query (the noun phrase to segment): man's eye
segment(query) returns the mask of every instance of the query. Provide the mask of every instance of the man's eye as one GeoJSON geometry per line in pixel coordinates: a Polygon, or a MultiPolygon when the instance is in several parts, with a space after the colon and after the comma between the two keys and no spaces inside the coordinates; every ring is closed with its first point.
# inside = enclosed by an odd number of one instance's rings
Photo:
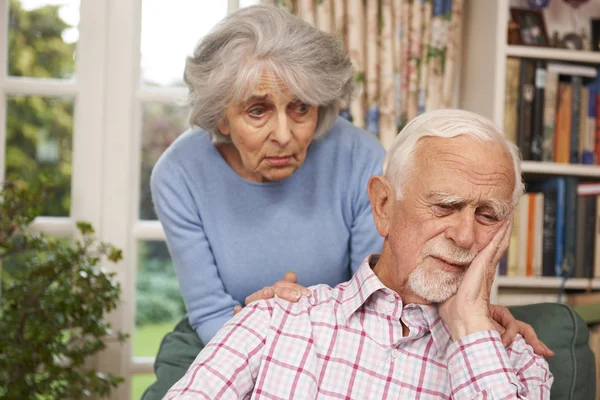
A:
{"type": "Polygon", "coordinates": [[[499,219],[496,215],[492,214],[484,213],[485,214],[480,214],[482,217],[489,221],[498,221],[499,219]]]}
{"type": "Polygon", "coordinates": [[[435,214],[445,216],[451,214],[454,208],[452,205],[444,204],[433,205],[433,210],[435,214]]]}

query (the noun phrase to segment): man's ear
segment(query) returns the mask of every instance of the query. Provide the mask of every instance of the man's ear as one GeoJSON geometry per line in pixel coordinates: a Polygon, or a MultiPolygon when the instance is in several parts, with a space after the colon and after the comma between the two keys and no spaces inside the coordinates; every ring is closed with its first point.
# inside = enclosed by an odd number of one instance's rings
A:
{"type": "Polygon", "coordinates": [[[217,121],[217,127],[222,134],[226,136],[229,136],[230,132],[229,126],[226,119],[224,118],[222,118],[217,121]]]}
{"type": "Polygon", "coordinates": [[[368,183],[368,193],[377,230],[382,237],[387,238],[391,224],[391,220],[393,211],[393,206],[397,197],[393,186],[386,178],[379,176],[372,176],[368,183]]]}

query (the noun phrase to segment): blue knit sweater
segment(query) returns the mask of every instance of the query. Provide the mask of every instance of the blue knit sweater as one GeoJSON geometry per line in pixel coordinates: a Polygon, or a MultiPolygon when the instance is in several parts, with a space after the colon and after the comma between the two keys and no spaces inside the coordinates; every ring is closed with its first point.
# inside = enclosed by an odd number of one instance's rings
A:
{"type": "Polygon", "coordinates": [[[151,188],[157,214],[165,230],[167,241],[191,325],[206,344],[231,316],[235,305],[243,305],[246,296],[281,279],[287,270],[295,271],[302,286],[324,283],[332,286],[349,279],[369,253],[380,252],[383,241],[376,230],[367,193],[367,183],[371,175],[380,174],[385,151],[373,136],[339,118],[325,138],[313,141],[308,150],[304,164],[288,178],[278,182],[258,183],[245,180],[230,168],[213,144],[208,133],[200,130],[191,130],[184,133],[166,150],[153,170],[151,188]]]}

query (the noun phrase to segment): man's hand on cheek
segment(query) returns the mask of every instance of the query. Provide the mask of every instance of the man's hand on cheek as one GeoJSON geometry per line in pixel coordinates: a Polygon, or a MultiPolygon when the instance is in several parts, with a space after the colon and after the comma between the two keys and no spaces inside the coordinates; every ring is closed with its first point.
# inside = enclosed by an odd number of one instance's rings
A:
{"type": "Polygon", "coordinates": [[[511,213],[491,241],[473,260],[460,285],[455,295],[451,297],[439,306],[440,316],[449,328],[452,339],[456,341],[470,334],[482,331],[496,329],[489,315],[490,294],[497,264],[508,247],[513,218],[511,213]]]}

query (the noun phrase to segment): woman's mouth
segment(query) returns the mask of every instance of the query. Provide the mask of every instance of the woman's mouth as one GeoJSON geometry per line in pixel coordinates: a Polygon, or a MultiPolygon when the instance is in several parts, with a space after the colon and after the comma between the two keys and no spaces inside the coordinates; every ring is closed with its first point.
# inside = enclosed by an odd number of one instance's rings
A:
{"type": "Polygon", "coordinates": [[[290,156],[272,156],[270,157],[266,157],[266,159],[272,167],[273,166],[277,167],[286,166],[291,163],[292,157],[290,156]]]}

